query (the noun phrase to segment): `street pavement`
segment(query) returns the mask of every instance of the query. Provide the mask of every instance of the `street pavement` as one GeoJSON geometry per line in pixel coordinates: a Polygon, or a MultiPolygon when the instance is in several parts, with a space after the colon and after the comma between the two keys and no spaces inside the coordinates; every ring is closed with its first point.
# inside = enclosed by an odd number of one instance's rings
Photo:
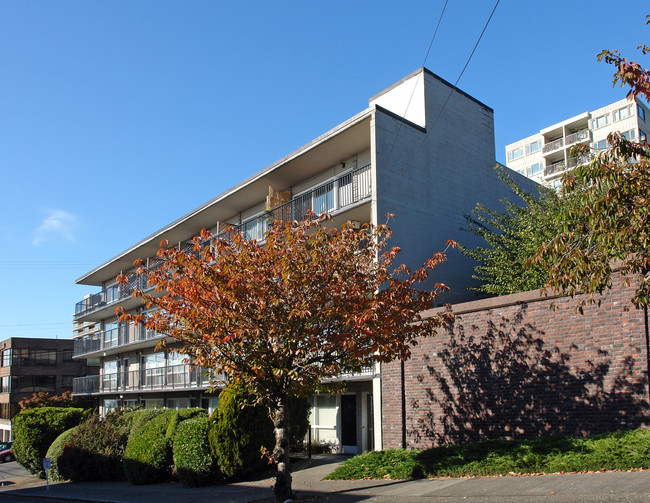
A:
{"type": "MultiPolygon", "coordinates": [[[[412,502],[457,503],[560,503],[650,502],[650,471],[493,477],[396,481],[392,480],[338,481],[321,480],[346,458],[339,456],[321,456],[296,463],[293,475],[293,486],[300,499],[315,502],[325,501],[346,503],[359,502],[400,503],[412,502]]],[[[271,502],[273,478],[198,488],[187,488],[175,483],[134,486],[124,482],[93,482],[79,483],[61,482],[50,484],[48,491],[45,481],[32,476],[16,462],[0,464],[0,502],[34,503],[48,501],[92,502],[103,503],[170,503],[175,502],[228,503],[271,502]]]]}

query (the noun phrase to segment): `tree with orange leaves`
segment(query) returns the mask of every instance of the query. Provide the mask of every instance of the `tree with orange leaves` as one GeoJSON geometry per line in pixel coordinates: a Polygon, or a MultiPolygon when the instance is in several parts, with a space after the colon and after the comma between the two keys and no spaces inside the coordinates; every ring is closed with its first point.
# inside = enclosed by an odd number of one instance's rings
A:
{"type": "Polygon", "coordinates": [[[256,397],[258,403],[267,406],[274,425],[276,443],[271,457],[278,469],[274,489],[276,500],[283,501],[291,496],[291,477],[289,471],[289,415],[286,401],[293,396],[309,396],[317,391],[333,391],[337,384],[324,384],[323,380],[358,371],[375,363],[408,358],[419,336],[433,334],[448,318],[444,314],[422,319],[419,313],[431,307],[445,285],[436,284],[432,290],[419,288],[434,268],[446,259],[445,252],[436,253],[415,271],[394,264],[400,248],[386,249],[391,232],[387,225],[364,225],[359,231],[349,222],[340,229],[326,227],[327,216],[315,217],[299,222],[276,222],[266,234],[263,243],[248,239],[232,230],[226,238],[217,238],[205,230],[193,240],[193,250],[186,251],[162,242],[158,254],[164,265],[149,274],[149,286],[155,286],[155,292],[135,291],[134,296],[141,297],[148,307],[157,308],[147,315],[134,315],[119,311],[121,321],[132,321],[168,335],[183,346],[182,351],[190,356],[192,363],[240,383],[256,397]]]}

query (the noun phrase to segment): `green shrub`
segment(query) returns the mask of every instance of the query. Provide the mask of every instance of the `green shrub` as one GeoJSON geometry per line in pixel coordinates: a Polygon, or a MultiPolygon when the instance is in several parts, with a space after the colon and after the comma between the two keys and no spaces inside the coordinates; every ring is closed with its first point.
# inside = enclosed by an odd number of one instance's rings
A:
{"type": "Polygon", "coordinates": [[[127,442],[131,421],[121,409],[109,412],[103,419],[95,414],[78,426],[75,435],[68,441],[58,462],[58,470],[63,478],[75,481],[101,480],[105,481],[124,480],[123,460],[124,452],[127,442]]]}
{"type": "Polygon", "coordinates": [[[243,389],[235,384],[231,384],[221,394],[218,408],[211,417],[213,424],[210,431],[210,443],[212,451],[217,463],[223,474],[229,477],[235,477],[261,471],[267,466],[267,461],[261,453],[261,448],[272,450],[274,443],[273,426],[266,409],[262,407],[254,407],[249,405],[252,401],[251,397],[247,395],[243,389]]]}
{"type": "Polygon", "coordinates": [[[60,481],[66,479],[60,473],[58,467],[58,462],[63,453],[67,443],[70,441],[75,434],[78,426],[77,426],[65,431],[58,436],[51,445],[46,453],[46,457],[51,459],[51,468],[49,472],[49,478],[53,481],[60,481]]]}
{"type": "Polygon", "coordinates": [[[130,420],[131,424],[129,439],[134,437],[141,429],[157,416],[166,411],[166,409],[159,408],[155,409],[141,409],[128,412],[124,415],[130,420]]]}
{"type": "Polygon", "coordinates": [[[14,453],[18,462],[31,473],[44,478],[45,472],[42,466],[42,461],[53,441],[62,433],[77,425],[88,415],[91,411],[78,408],[43,407],[25,410],[16,415],[13,420],[14,453]]]}
{"type": "Polygon", "coordinates": [[[173,460],[172,455],[172,442],[177,426],[185,420],[206,413],[201,409],[186,409],[182,410],[162,410],[155,414],[145,414],[137,415],[137,411],[132,423],[132,429],[124,455],[124,472],[128,481],[134,484],[145,484],[166,481],[170,479],[173,460]],[[155,416],[140,427],[145,418],[149,417],[155,416]],[[135,432],[132,430],[139,427],[135,432]]]}
{"type": "Polygon", "coordinates": [[[210,445],[208,437],[211,423],[209,418],[200,416],[182,422],[178,427],[173,442],[173,459],[179,480],[185,485],[191,487],[206,485],[214,482],[216,478],[216,464],[211,452],[210,445]]]}

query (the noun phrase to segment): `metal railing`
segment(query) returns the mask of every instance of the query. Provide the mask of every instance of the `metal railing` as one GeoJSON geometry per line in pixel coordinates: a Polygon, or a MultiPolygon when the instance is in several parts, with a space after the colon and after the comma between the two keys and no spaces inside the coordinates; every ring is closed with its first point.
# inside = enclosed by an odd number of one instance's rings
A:
{"type": "MultiPolygon", "coordinates": [[[[355,169],[331,181],[325,183],[297,196],[282,205],[267,211],[263,214],[246,220],[240,224],[232,227],[236,231],[240,231],[249,239],[263,240],[269,225],[277,220],[285,222],[305,219],[310,211],[317,215],[324,212],[335,212],[371,197],[372,189],[371,166],[367,165],[355,169]]],[[[131,273],[125,274],[128,281],[122,284],[114,283],[108,286],[98,293],[91,295],[76,303],[74,317],[76,319],[93,311],[132,297],[134,289],[148,289],[148,277],[150,272],[161,267],[164,261],[148,261],[141,274],[131,273]]],[[[189,241],[179,245],[188,251],[193,247],[189,241]]],[[[228,230],[216,237],[227,237],[228,230]]]]}
{"type": "MultiPolygon", "coordinates": [[[[332,213],[369,198],[372,190],[370,164],[351,171],[334,180],[330,181],[297,196],[285,203],[262,214],[246,220],[240,224],[232,227],[235,231],[241,231],[247,239],[262,240],[270,225],[276,221],[305,220],[310,211],[317,215],[325,212],[332,213]]],[[[222,237],[227,236],[227,231],[217,236],[222,237]]]]}
{"type": "Polygon", "coordinates": [[[560,148],[564,146],[564,141],[562,137],[544,145],[541,152],[546,153],[551,152],[560,148]]]}
{"type": "Polygon", "coordinates": [[[544,170],[544,176],[547,177],[553,175],[557,173],[562,172],[566,169],[566,165],[564,161],[560,161],[550,165],[546,166],[544,170]]]}
{"type": "Polygon", "coordinates": [[[210,375],[203,369],[185,364],[165,367],[149,368],[105,374],[75,378],[73,382],[73,394],[82,394],[113,393],[119,392],[165,390],[210,388],[211,384],[210,375]]]}
{"type": "Polygon", "coordinates": [[[570,145],[576,142],[587,140],[590,140],[590,134],[588,129],[581,130],[566,136],[565,141],[565,145],[570,145]]]}
{"type": "Polygon", "coordinates": [[[74,356],[79,356],[98,351],[124,346],[134,343],[163,337],[164,335],[152,330],[148,329],[142,325],[131,324],[122,324],[118,327],[101,331],[74,341],[74,356]]]}
{"type": "Polygon", "coordinates": [[[570,157],[567,161],[567,165],[570,169],[571,168],[584,164],[588,163],[591,160],[592,156],[590,155],[583,154],[578,156],[570,157]]]}

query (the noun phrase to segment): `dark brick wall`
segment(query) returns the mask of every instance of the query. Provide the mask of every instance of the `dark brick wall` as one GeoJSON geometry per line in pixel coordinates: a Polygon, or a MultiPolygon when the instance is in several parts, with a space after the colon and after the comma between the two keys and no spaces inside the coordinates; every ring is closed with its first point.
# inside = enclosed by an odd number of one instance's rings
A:
{"type": "MultiPolygon", "coordinates": [[[[453,325],[433,337],[422,339],[405,365],[405,389],[407,448],[419,448],[450,442],[461,443],[486,438],[522,438],[550,434],[588,434],[650,425],[648,401],[648,362],[645,312],[634,308],[630,302],[635,288],[622,286],[617,278],[615,287],[604,295],[600,306],[586,306],[583,316],[576,311],[578,298],[543,298],[535,291],[455,305],[452,309],[456,316],[453,325]]],[[[382,416],[384,448],[402,447],[402,387],[400,362],[382,365],[382,416]]]]}

